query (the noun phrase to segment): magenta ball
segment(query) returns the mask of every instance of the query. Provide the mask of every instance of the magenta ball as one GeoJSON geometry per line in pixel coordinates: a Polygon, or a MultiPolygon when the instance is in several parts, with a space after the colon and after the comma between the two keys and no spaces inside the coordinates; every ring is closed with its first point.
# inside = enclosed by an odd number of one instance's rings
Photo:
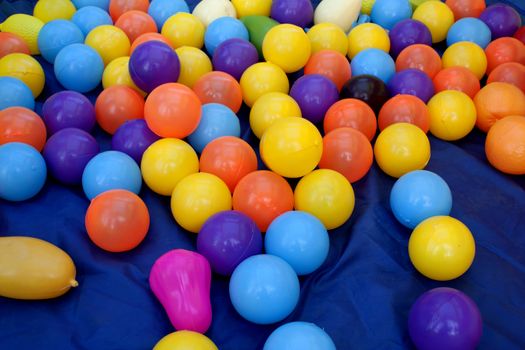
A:
{"type": "Polygon", "coordinates": [[[392,97],[393,95],[404,94],[413,95],[419,98],[424,102],[427,103],[434,94],[435,91],[432,79],[429,78],[427,74],[417,69],[407,69],[396,73],[390,80],[387,86],[392,97]]]}
{"type": "Polygon", "coordinates": [[[405,19],[405,20],[398,22],[389,33],[391,45],[390,53],[396,58],[403,49],[411,45],[417,44],[432,45],[432,39],[430,31],[426,25],[419,21],[411,19],[405,19]]]}
{"type": "Polygon", "coordinates": [[[239,80],[246,69],[257,62],[259,58],[257,50],[253,44],[246,40],[234,38],[225,41],[222,43],[215,49],[212,60],[213,66],[216,71],[222,71],[228,73],[236,79],[239,80]]]}
{"type": "Polygon", "coordinates": [[[302,28],[306,27],[313,21],[314,11],[311,0],[273,0],[271,10],[271,17],[275,20],[281,23],[288,23],[296,25],[302,28]]]}
{"type": "Polygon", "coordinates": [[[135,160],[139,165],[140,163],[144,152],[149,146],[160,138],[160,137],[151,131],[147,125],[146,121],[143,119],[129,120],[119,127],[113,136],[111,142],[112,150],[120,151],[127,154],[135,160]]]}
{"type": "Polygon", "coordinates": [[[62,91],[54,94],[45,101],[42,108],[42,117],[48,132],[51,135],[62,129],[69,128],[77,128],[88,132],[92,130],[96,122],[95,110],[93,105],[88,98],[80,93],[73,91],[62,91]]]}
{"type": "Polygon", "coordinates": [[[522,23],[521,18],[518,12],[510,6],[503,4],[496,4],[487,7],[480,16],[480,19],[490,28],[492,36],[492,40],[502,37],[511,36],[518,30],[522,23]]]}
{"type": "Polygon", "coordinates": [[[298,79],[293,85],[290,91],[290,96],[299,104],[303,117],[314,123],[318,123],[322,121],[327,111],[339,98],[339,92],[335,84],[327,78],[321,75],[315,74],[305,75],[298,79]]]}

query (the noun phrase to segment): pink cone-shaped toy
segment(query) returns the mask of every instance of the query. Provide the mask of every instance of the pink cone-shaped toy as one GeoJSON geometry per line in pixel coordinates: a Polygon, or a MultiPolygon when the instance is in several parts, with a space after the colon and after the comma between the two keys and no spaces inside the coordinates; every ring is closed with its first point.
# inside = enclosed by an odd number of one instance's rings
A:
{"type": "Polygon", "coordinates": [[[176,330],[189,330],[205,334],[211,324],[212,314],[210,299],[211,271],[208,261],[201,254],[183,249],[177,249],[168,252],[160,257],[153,265],[149,278],[150,287],[163,306],[176,330]]]}

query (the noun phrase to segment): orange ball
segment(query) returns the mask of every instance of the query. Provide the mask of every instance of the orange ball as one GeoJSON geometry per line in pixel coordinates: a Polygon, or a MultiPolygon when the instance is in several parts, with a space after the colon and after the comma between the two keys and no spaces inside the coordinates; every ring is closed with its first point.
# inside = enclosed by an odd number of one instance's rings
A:
{"type": "Polygon", "coordinates": [[[249,173],[256,171],[258,166],[256,153],[250,145],[245,141],[239,138],[231,136],[224,136],[211,141],[204,149],[201,154],[200,161],[200,171],[210,173],[216,175],[224,181],[232,193],[240,180],[249,173]]]}
{"type": "Polygon", "coordinates": [[[509,62],[516,62],[521,64],[525,64],[525,44],[515,38],[507,37],[502,37],[491,42],[485,49],[488,63],[487,70],[488,74],[499,65],[509,62]]]}
{"type": "Polygon", "coordinates": [[[141,35],[147,33],[157,33],[157,27],[154,19],[145,12],[134,10],[123,13],[118,19],[115,24],[115,26],[123,30],[126,34],[131,42],[132,42],[141,35]]]}
{"type": "Polygon", "coordinates": [[[487,133],[494,123],[505,117],[515,115],[525,115],[525,94],[518,88],[511,84],[499,82],[495,82],[487,85],[481,89],[474,99],[477,112],[477,116],[476,127],[487,133]]]}
{"type": "Polygon", "coordinates": [[[141,44],[150,41],[159,41],[164,43],[173,48],[171,42],[165,37],[162,34],[158,33],[144,33],[137,37],[133,42],[130,49],[130,56],[136,48],[141,44]]]}
{"type": "Polygon", "coordinates": [[[278,216],[288,211],[293,210],[294,202],[294,195],[291,187],[285,179],[277,174],[270,171],[263,170],[250,173],[240,180],[235,189],[233,195],[233,209],[242,212],[254,220],[260,230],[264,233],[272,221],[278,216]]]}
{"type": "Polygon", "coordinates": [[[149,6],[149,0],[110,0],[109,7],[109,13],[111,16],[114,23],[118,20],[120,16],[127,12],[132,10],[136,10],[141,11],[147,13],[149,6]]]}
{"type": "Polygon", "coordinates": [[[361,179],[367,174],[373,163],[373,150],[370,141],[362,133],[357,130],[352,128],[345,127],[333,130],[324,136],[323,141],[323,151],[319,166],[320,169],[331,169],[337,171],[346,177],[349,182],[353,183],[361,179]]]}
{"type": "Polygon", "coordinates": [[[350,98],[341,100],[332,105],[326,113],[323,124],[325,135],[338,128],[347,127],[353,128],[361,132],[366,136],[368,140],[372,140],[375,135],[377,127],[376,117],[374,111],[364,101],[350,98]]]}
{"type": "Polygon", "coordinates": [[[451,9],[453,13],[456,21],[462,18],[469,17],[473,17],[478,18],[485,9],[486,5],[485,0],[446,0],[446,5],[451,9]]]}
{"type": "Polygon", "coordinates": [[[7,32],[0,32],[0,58],[12,53],[23,53],[29,55],[31,54],[29,47],[22,37],[18,36],[18,35],[7,32]]]}
{"type": "Polygon", "coordinates": [[[304,74],[319,74],[324,76],[332,81],[337,87],[340,91],[342,87],[351,77],[351,67],[349,62],[346,57],[339,52],[334,50],[321,50],[311,56],[304,68],[304,74]]]}
{"type": "Polygon", "coordinates": [[[486,139],[485,150],[488,161],[496,168],[501,171],[508,174],[519,175],[525,174],[525,116],[508,116],[496,122],[489,131],[486,139]]]}
{"type": "Polygon", "coordinates": [[[446,68],[435,75],[433,81],[436,94],[445,90],[455,90],[463,92],[471,98],[475,96],[480,89],[480,82],[474,73],[470,70],[464,67],[458,66],[446,68]]]}
{"type": "Polygon", "coordinates": [[[442,68],[442,62],[438,53],[430,46],[422,44],[416,44],[407,47],[399,54],[396,60],[396,70],[399,71],[412,68],[414,69],[418,69],[424,72],[432,79],[442,68]]]}
{"type": "Polygon", "coordinates": [[[144,118],[144,100],[140,94],[130,87],[122,85],[113,85],[102,91],[98,97],[95,104],[96,119],[101,128],[108,133],[112,135],[124,123],[129,120],[144,118]]]}
{"type": "Polygon", "coordinates": [[[226,73],[218,71],[213,71],[206,74],[199,78],[193,87],[193,91],[195,92],[202,104],[215,103],[223,104],[236,113],[238,112],[242,104],[242,91],[240,85],[237,80],[230,75],[226,73]]]}
{"type": "Polygon", "coordinates": [[[0,111],[0,145],[12,142],[21,142],[32,146],[41,152],[46,142],[47,133],[45,124],[38,114],[29,109],[22,107],[10,107],[0,111]]]}
{"type": "Polygon", "coordinates": [[[503,82],[511,84],[521,89],[525,94],[525,65],[519,63],[513,62],[509,62],[500,65],[493,70],[490,74],[487,80],[487,84],[494,82],[503,82]]]}
{"type": "Polygon", "coordinates": [[[391,125],[397,123],[408,123],[416,125],[426,133],[427,133],[430,127],[430,115],[426,104],[420,99],[412,95],[396,95],[386,102],[381,109],[378,118],[379,129],[382,130],[391,125]]]}
{"type": "Polygon", "coordinates": [[[91,202],[87,210],[85,218],[85,226],[90,239],[99,247],[107,251],[114,252],[122,252],[130,250],[139,245],[143,240],[148,232],[150,221],[149,213],[145,204],[140,197],[130,191],[117,189],[104,192],[95,197],[91,202]]]}
{"type": "Polygon", "coordinates": [[[201,102],[195,93],[188,87],[179,83],[168,83],[155,88],[149,95],[146,100],[144,111],[144,116],[148,126],[153,132],[162,137],[167,138],[184,138],[191,134],[197,127],[201,118],[201,102]]]}

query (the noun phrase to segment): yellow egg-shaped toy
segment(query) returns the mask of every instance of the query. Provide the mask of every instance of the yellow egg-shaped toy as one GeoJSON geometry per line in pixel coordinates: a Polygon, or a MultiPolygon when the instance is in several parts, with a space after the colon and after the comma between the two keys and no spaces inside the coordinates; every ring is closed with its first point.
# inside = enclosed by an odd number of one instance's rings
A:
{"type": "Polygon", "coordinates": [[[109,64],[114,59],[125,56],[129,56],[130,48],[130,42],[127,36],[123,30],[117,27],[110,25],[103,25],[97,27],[90,31],[85,40],[85,44],[91,47],[99,53],[105,65],[109,64]]]}
{"type": "Polygon", "coordinates": [[[180,74],[178,80],[178,82],[192,88],[196,81],[205,74],[212,71],[212,64],[210,58],[201,50],[197,48],[189,46],[178,47],[176,50],[180,63],[180,74]]]}
{"type": "Polygon", "coordinates": [[[324,226],[328,229],[334,229],[344,224],[350,217],[354,209],[355,203],[355,197],[353,189],[349,181],[341,174],[333,170],[325,169],[320,169],[312,172],[302,178],[297,185],[294,192],[294,205],[296,210],[305,211],[315,216],[323,222],[324,226]]]}
{"type": "Polygon", "coordinates": [[[59,19],[63,19],[68,20],[72,18],[76,11],[74,4],[69,0],[38,0],[34,6],[33,15],[40,19],[45,23],[54,20],[59,19]]]}
{"type": "Polygon", "coordinates": [[[249,120],[251,129],[258,138],[261,138],[263,134],[276,120],[287,117],[303,117],[299,106],[295,100],[290,96],[284,93],[278,92],[271,92],[260,97],[253,105],[250,111],[249,120]]]}
{"type": "Polygon", "coordinates": [[[195,7],[192,13],[194,16],[198,17],[205,27],[206,27],[217,18],[224,17],[226,16],[236,18],[237,16],[235,8],[233,4],[228,0],[202,0],[195,7]]]}
{"type": "Polygon", "coordinates": [[[43,89],[45,84],[45,74],[39,62],[31,56],[23,53],[13,53],[0,58],[0,76],[8,76],[20,79],[22,81],[30,88],[35,98],[39,96],[43,89]]]}
{"type": "Polygon", "coordinates": [[[115,59],[108,64],[104,70],[102,78],[102,84],[104,89],[116,85],[124,85],[132,88],[144,97],[146,94],[145,92],[138,88],[132,80],[129,71],[129,64],[130,56],[124,56],[115,59]]]}
{"type": "Polygon", "coordinates": [[[173,216],[179,225],[188,231],[198,233],[208,218],[217,213],[222,211],[231,210],[232,204],[232,197],[229,189],[222,179],[212,174],[200,172],[200,173],[191,174],[179,181],[174,190],[171,199],[171,208],[173,216]]]}
{"type": "Polygon", "coordinates": [[[26,14],[15,14],[8,17],[4,22],[0,24],[0,31],[4,32],[8,32],[20,36],[27,44],[29,48],[32,55],[35,55],[40,53],[38,46],[38,36],[40,31],[44,25],[44,22],[37,18],[26,14]]]}
{"type": "Polygon", "coordinates": [[[445,40],[449,29],[454,23],[454,15],[451,9],[444,3],[438,0],[434,0],[432,1],[427,1],[419,5],[414,12],[412,18],[421,22],[427,26],[431,33],[433,43],[437,43],[445,40]]]}
{"type": "Polygon", "coordinates": [[[68,254],[54,245],[43,240],[30,237],[13,236],[9,237],[0,237],[0,296],[17,299],[31,300],[48,299],[58,297],[64,294],[72,287],[77,287],[79,283],[75,280],[76,270],[74,263],[68,254]]]}
{"type": "Polygon", "coordinates": [[[218,350],[217,346],[208,338],[204,335],[196,332],[184,330],[171,333],[161,339],[155,346],[152,350],[218,350]]]}
{"type": "Polygon", "coordinates": [[[205,27],[201,20],[192,14],[179,12],[167,19],[162,28],[161,34],[167,38],[175,49],[184,46],[190,46],[198,48],[202,48],[204,44],[205,27]]]}
{"type": "Polygon", "coordinates": [[[240,18],[245,16],[254,15],[265,16],[269,17],[271,12],[272,0],[259,0],[255,1],[251,0],[231,0],[232,3],[236,10],[237,17],[240,18]]]}
{"type": "Polygon", "coordinates": [[[445,90],[433,96],[428,103],[428,109],[430,116],[430,132],[436,137],[443,140],[450,141],[458,140],[466,136],[475,126],[477,114],[475,104],[469,96],[462,92],[454,90],[445,90]]]}
{"type": "Polygon", "coordinates": [[[376,161],[380,168],[387,174],[393,177],[398,178],[411,171],[424,169],[430,159],[430,144],[427,135],[418,127],[412,124],[406,123],[397,123],[389,126],[382,131],[377,138],[374,148],[374,153],[376,161]]]}
{"type": "Polygon", "coordinates": [[[362,0],[322,0],[317,6],[314,13],[314,24],[325,23],[333,23],[339,26],[344,32],[348,32],[353,24],[358,18],[361,8],[361,4],[362,0]]]}
{"type": "Polygon", "coordinates": [[[362,0],[361,14],[362,13],[368,15],[370,15],[376,0],[362,0]]]}
{"type": "Polygon", "coordinates": [[[375,48],[388,53],[390,49],[390,40],[388,34],[385,29],[374,23],[364,23],[359,25],[358,25],[351,30],[348,36],[348,56],[351,60],[360,52],[366,49],[375,48]]]}
{"type": "Polygon", "coordinates": [[[488,63],[485,51],[478,45],[472,42],[462,41],[464,42],[458,42],[448,47],[445,51],[442,57],[443,68],[447,68],[457,66],[461,66],[471,70],[478,79],[482,79],[486,72],[488,63]]]}
{"type": "Polygon", "coordinates": [[[467,271],[473,262],[475,254],[475,242],[471,232],[462,222],[449,216],[436,216],[427,219],[422,222],[415,228],[410,237],[408,246],[409,256],[415,268],[422,274],[431,279],[441,281],[448,281],[459,277],[467,271]]]}
{"type": "Polygon", "coordinates": [[[273,63],[282,68],[284,72],[289,73],[296,72],[305,66],[311,54],[311,46],[309,38],[302,28],[291,24],[280,24],[270,29],[267,33],[264,39],[262,48],[264,57],[266,61],[273,63]]]}
{"type": "Polygon", "coordinates": [[[272,92],[276,92],[289,93],[289,81],[285,72],[278,66],[272,63],[266,62],[260,62],[251,66],[245,70],[241,77],[240,82],[244,102],[251,108],[258,98],[267,93],[272,92]]]}
{"type": "Polygon", "coordinates": [[[346,35],[340,27],[332,23],[320,23],[313,26],[307,33],[309,39],[311,44],[311,50],[313,54],[322,50],[332,50],[337,51],[344,55],[346,55],[348,51],[348,40],[346,35]]]}

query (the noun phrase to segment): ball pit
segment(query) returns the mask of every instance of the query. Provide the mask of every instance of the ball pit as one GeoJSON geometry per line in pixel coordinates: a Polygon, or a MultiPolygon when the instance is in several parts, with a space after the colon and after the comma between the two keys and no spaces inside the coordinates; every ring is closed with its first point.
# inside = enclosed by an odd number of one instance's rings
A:
{"type": "Polygon", "coordinates": [[[35,17],[25,14],[17,14],[10,15],[3,23],[2,21],[0,29],[2,32],[6,32],[18,35],[26,42],[29,48],[32,55],[40,53],[38,47],[37,41],[39,33],[44,24],[41,20],[35,17]]]}
{"type": "Polygon", "coordinates": [[[452,66],[454,67],[445,68],[435,75],[433,81],[436,93],[438,93],[447,90],[455,90],[460,91],[466,94],[471,98],[474,98],[481,88],[479,80],[475,74],[467,68],[459,66],[452,66]]]}
{"type": "Polygon", "coordinates": [[[0,76],[9,76],[15,78],[17,78],[27,85],[31,90],[34,98],[38,97],[41,93],[44,87],[45,81],[45,77],[43,69],[39,62],[30,55],[19,53],[13,53],[8,55],[7,55],[0,59],[0,76]]]}
{"type": "Polygon", "coordinates": [[[228,0],[202,0],[193,10],[192,14],[195,16],[207,27],[215,20],[224,17],[229,17],[235,19],[237,16],[235,8],[233,4],[228,0]]]}
{"type": "Polygon", "coordinates": [[[456,21],[462,18],[471,17],[478,18],[485,9],[486,7],[486,0],[446,0],[446,5],[453,11],[456,21]]]}
{"type": "Polygon", "coordinates": [[[274,331],[270,335],[264,345],[264,350],[277,350],[282,349],[297,350],[304,349],[308,347],[312,347],[317,349],[332,350],[336,349],[335,345],[329,335],[322,329],[312,323],[302,322],[291,322],[281,326],[274,331]]]}
{"type": "Polygon", "coordinates": [[[394,74],[389,81],[387,86],[391,95],[394,96],[401,94],[413,95],[419,98],[426,103],[435,94],[433,82],[427,74],[417,69],[406,69],[394,74]]]}
{"type": "Polygon", "coordinates": [[[135,119],[133,120],[129,120],[125,122],[117,129],[112,138],[111,143],[111,149],[125,153],[131,157],[140,165],[141,163],[142,157],[146,149],[152,144],[160,138],[149,129],[144,119],[135,119]]]}
{"type": "Polygon", "coordinates": [[[396,60],[396,70],[399,71],[407,69],[418,69],[422,71],[432,78],[442,69],[442,61],[439,55],[432,47],[422,44],[415,44],[410,46],[409,46],[401,51],[396,60]]]}
{"type": "Polygon", "coordinates": [[[95,28],[102,25],[112,25],[113,21],[107,12],[100,8],[95,6],[87,6],[79,9],[73,16],[71,20],[82,32],[85,37],[95,28]]]}
{"type": "Polygon", "coordinates": [[[387,30],[392,30],[395,25],[399,22],[403,20],[409,19],[412,15],[412,8],[409,2],[405,0],[376,0],[374,5],[372,8],[370,16],[371,16],[371,21],[379,25],[387,30]]]}
{"type": "Polygon", "coordinates": [[[474,43],[463,41],[464,42],[459,42],[452,45],[447,48],[442,57],[443,68],[461,66],[466,68],[473,72],[479,80],[483,78],[487,70],[487,58],[482,48],[474,43]]]}
{"type": "Polygon", "coordinates": [[[333,50],[347,56],[348,51],[348,40],[344,31],[336,25],[332,23],[318,23],[308,30],[307,35],[310,41],[312,55],[323,50],[333,50]]]}
{"type": "Polygon", "coordinates": [[[525,65],[515,62],[507,62],[509,63],[504,63],[495,68],[489,75],[487,79],[487,84],[494,82],[502,82],[511,84],[519,88],[525,93],[525,65]]]}
{"type": "Polygon", "coordinates": [[[104,68],[104,62],[99,54],[92,47],[82,44],[74,44],[66,47],[59,52],[55,59],[54,70],[57,79],[64,88],[82,93],[90,91],[96,88],[101,81],[104,68]]]}
{"type": "Polygon", "coordinates": [[[123,85],[127,87],[131,88],[141,95],[141,96],[145,96],[145,92],[139,89],[133,81],[129,72],[129,66],[130,56],[124,56],[113,60],[105,68],[102,77],[102,87],[105,89],[118,85],[123,85]]]}
{"type": "Polygon", "coordinates": [[[454,23],[449,30],[447,34],[447,45],[449,46],[462,41],[467,41],[472,42],[484,49],[491,41],[491,32],[489,27],[481,20],[476,18],[463,18],[454,23]]]}
{"type": "Polygon", "coordinates": [[[360,52],[367,49],[374,48],[381,50],[388,53],[390,49],[390,40],[387,32],[377,24],[371,23],[365,23],[359,25],[352,29],[348,35],[348,56],[351,60],[360,52]]]}
{"type": "Polygon", "coordinates": [[[172,16],[178,13],[188,13],[190,12],[189,8],[187,4],[184,0],[151,0],[148,10],[148,14],[153,18],[159,31],[161,30],[165,22],[172,16]]]}
{"type": "Polygon", "coordinates": [[[241,18],[241,20],[247,29],[249,33],[249,39],[251,43],[255,46],[261,59],[263,56],[262,47],[265,36],[268,31],[275,26],[279,24],[278,22],[270,18],[263,16],[252,15],[241,18]]]}
{"type": "Polygon", "coordinates": [[[254,15],[269,16],[271,10],[272,4],[272,0],[262,0],[254,2],[249,0],[233,0],[232,3],[235,8],[237,16],[240,18],[245,16],[254,15]]]}
{"type": "Polygon", "coordinates": [[[125,121],[136,119],[144,119],[144,100],[137,92],[129,87],[120,85],[116,85],[111,87],[110,87],[101,92],[96,101],[95,106],[96,119],[98,124],[103,130],[112,135],[125,121]]]}
{"type": "Polygon", "coordinates": [[[218,350],[217,346],[208,338],[204,335],[197,332],[192,331],[182,330],[167,335],[160,340],[158,342],[152,350],[184,350],[190,344],[200,350],[218,350]]]}
{"type": "Polygon", "coordinates": [[[45,24],[42,28],[38,36],[38,46],[41,54],[48,62],[53,63],[59,51],[63,48],[71,44],[84,42],[84,35],[78,26],[73,22],[65,20],[54,20],[45,24]]]}
{"type": "Polygon", "coordinates": [[[306,65],[311,54],[311,46],[309,38],[304,32],[302,28],[291,24],[280,24],[270,29],[265,35],[262,46],[263,55],[266,61],[270,62],[277,65],[287,73],[292,73],[298,71],[306,65]]]}
{"type": "Polygon", "coordinates": [[[159,33],[144,33],[139,36],[133,41],[131,46],[130,49],[130,55],[134,52],[137,47],[142,44],[149,41],[159,41],[164,43],[171,47],[173,47],[171,43],[166,37],[159,33]]]}
{"type": "Polygon", "coordinates": [[[411,45],[417,44],[421,44],[430,46],[432,43],[432,37],[429,29],[420,21],[410,19],[406,19],[399,22],[389,31],[389,37],[391,45],[390,51],[394,57],[397,57],[403,50],[411,45]]]}
{"type": "Polygon", "coordinates": [[[307,74],[295,81],[290,90],[290,95],[299,105],[303,117],[315,124],[322,122],[326,112],[339,98],[339,92],[337,87],[331,80],[324,76],[319,74],[307,74]]]}
{"type": "Polygon", "coordinates": [[[20,80],[16,78],[6,76],[4,77],[0,77],[0,111],[10,107],[17,107],[15,106],[24,107],[33,110],[35,106],[35,101],[31,89],[24,83],[20,80]]]}
{"type": "Polygon", "coordinates": [[[373,109],[374,113],[378,113],[380,109],[390,97],[390,94],[385,83],[377,77],[370,75],[354,75],[350,80],[343,85],[340,94],[340,99],[358,99],[364,102],[373,109]]]}
{"type": "Polygon", "coordinates": [[[208,53],[213,56],[215,50],[220,44],[229,39],[237,38],[245,40],[249,40],[249,35],[248,31],[241,21],[235,18],[225,16],[218,18],[211,22],[207,27],[204,36],[204,44],[208,53]]]}
{"type": "Polygon", "coordinates": [[[525,64],[525,45],[515,38],[504,37],[495,40],[489,44],[485,50],[488,64],[487,69],[488,73],[492,72],[497,67],[502,64],[510,62],[516,62],[521,64],[525,64]]]}
{"type": "Polygon", "coordinates": [[[55,20],[60,19],[70,20],[76,10],[72,2],[68,0],[40,0],[35,4],[33,14],[35,17],[41,20],[45,23],[55,20]]]}
{"type": "Polygon", "coordinates": [[[96,121],[95,109],[90,100],[80,93],[73,91],[60,91],[50,96],[44,103],[42,107],[42,118],[46,125],[49,134],[53,134],[62,129],[67,128],[78,128],[90,132],[94,126],[96,121]]]}
{"type": "Polygon", "coordinates": [[[212,71],[212,63],[209,57],[202,51],[193,47],[180,47],[175,50],[180,63],[180,73],[177,82],[192,88],[199,78],[212,71]]]}
{"type": "Polygon", "coordinates": [[[198,79],[193,86],[193,90],[201,102],[202,104],[213,103],[219,103],[224,105],[231,109],[233,112],[237,113],[241,107],[242,103],[242,93],[240,84],[229,74],[218,71],[214,71],[205,74],[198,79]]]}
{"type": "Polygon", "coordinates": [[[336,86],[339,91],[342,87],[351,77],[351,67],[345,56],[334,50],[321,50],[312,55],[304,68],[304,75],[318,74],[330,79],[336,86]]]}
{"type": "Polygon", "coordinates": [[[136,10],[144,12],[147,12],[149,5],[149,0],[110,0],[109,5],[109,13],[115,23],[122,14],[132,10],[136,10]]]}
{"type": "Polygon", "coordinates": [[[251,108],[249,117],[250,127],[255,136],[260,139],[264,133],[276,120],[287,117],[301,117],[302,113],[299,105],[293,98],[286,94],[279,92],[271,92],[260,97],[251,108]]]}
{"type": "Polygon", "coordinates": [[[17,53],[30,54],[29,47],[22,37],[18,36],[18,35],[7,32],[0,32],[0,58],[12,53],[17,53]]]}
{"type": "Polygon", "coordinates": [[[0,111],[0,145],[12,142],[18,142],[27,144],[33,147],[39,151],[42,151],[47,138],[46,127],[39,115],[29,109],[22,107],[10,107],[0,111]]]}
{"type": "Polygon", "coordinates": [[[314,10],[311,1],[307,0],[273,0],[271,6],[271,11],[270,16],[279,23],[289,23],[303,28],[312,22],[314,15],[314,10]]]}
{"type": "Polygon", "coordinates": [[[492,38],[495,39],[502,37],[511,36],[518,30],[522,23],[519,13],[510,6],[503,4],[496,4],[487,7],[480,15],[479,18],[487,24],[492,33],[492,38]]]}
{"type": "Polygon", "coordinates": [[[246,69],[258,62],[258,52],[254,45],[249,42],[249,41],[237,38],[229,39],[221,43],[214,52],[212,60],[214,69],[218,71],[222,71],[229,74],[238,80],[239,80],[246,69]]]}
{"type": "Polygon", "coordinates": [[[161,34],[167,38],[170,42],[174,49],[183,46],[190,46],[198,48],[202,48],[204,44],[204,40],[205,28],[202,22],[195,16],[188,13],[180,12],[168,18],[162,27],[161,34]]]}
{"type": "Polygon", "coordinates": [[[400,94],[393,97],[384,104],[379,113],[378,118],[378,122],[379,130],[381,131],[393,124],[398,123],[409,123],[418,126],[423,132],[427,133],[430,128],[430,115],[426,104],[419,98],[413,95],[400,94]]]}
{"type": "Polygon", "coordinates": [[[414,12],[412,18],[421,22],[427,26],[431,33],[433,43],[437,43],[445,40],[449,29],[454,24],[454,14],[450,8],[440,1],[434,0],[430,1],[426,1],[419,5],[414,12]]]}
{"type": "Polygon", "coordinates": [[[240,85],[242,90],[243,100],[251,108],[258,98],[267,93],[272,92],[276,92],[289,93],[289,83],[288,78],[283,70],[276,65],[268,62],[259,62],[246,69],[240,80],[240,85]]]}
{"type": "Polygon", "coordinates": [[[157,26],[153,18],[146,13],[141,11],[133,10],[123,13],[118,19],[115,23],[115,27],[120,28],[127,36],[130,42],[132,42],[138,37],[143,34],[148,33],[152,33],[157,32],[157,26]]]}
{"type": "Polygon", "coordinates": [[[505,173],[519,175],[525,174],[525,155],[523,151],[525,128],[525,116],[508,116],[496,122],[488,133],[485,144],[485,150],[488,161],[497,169],[505,173]]]}
{"type": "Polygon", "coordinates": [[[326,113],[323,124],[325,134],[327,134],[333,130],[343,127],[350,127],[359,131],[365,135],[370,142],[373,139],[376,133],[377,127],[377,123],[375,114],[368,104],[360,100],[351,98],[345,98],[333,104],[326,113]]]}
{"type": "Polygon", "coordinates": [[[90,6],[97,7],[107,12],[109,8],[109,4],[110,0],[72,0],[73,3],[78,10],[82,8],[90,6]]]}
{"type": "Polygon", "coordinates": [[[85,39],[85,44],[91,47],[99,54],[103,61],[105,66],[115,59],[121,57],[129,55],[130,45],[130,40],[124,31],[117,26],[107,25],[102,25],[96,27],[88,33],[85,39]]]}

